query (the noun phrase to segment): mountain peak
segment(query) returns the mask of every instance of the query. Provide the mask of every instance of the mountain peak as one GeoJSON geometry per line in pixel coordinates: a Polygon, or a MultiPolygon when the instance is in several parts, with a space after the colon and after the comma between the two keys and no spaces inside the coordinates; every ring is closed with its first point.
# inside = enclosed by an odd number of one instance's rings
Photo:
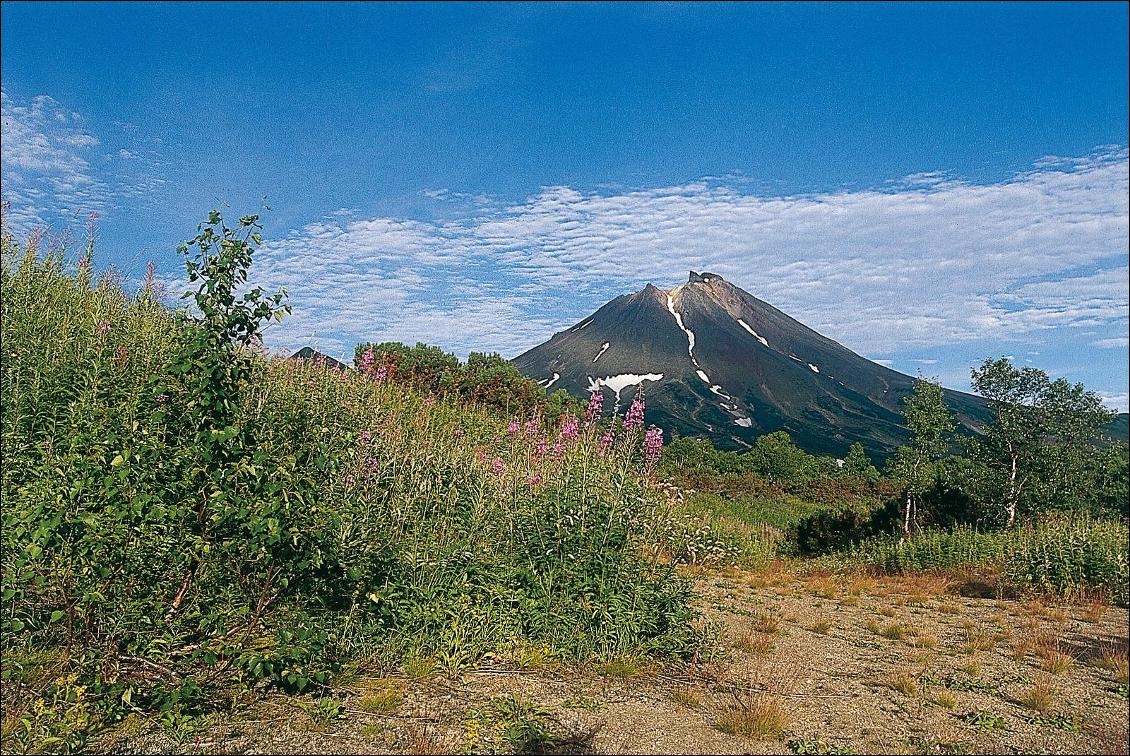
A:
{"type": "Polygon", "coordinates": [[[709,283],[713,281],[724,281],[724,279],[719,275],[708,272],[698,273],[690,269],[687,283],[709,283]]]}

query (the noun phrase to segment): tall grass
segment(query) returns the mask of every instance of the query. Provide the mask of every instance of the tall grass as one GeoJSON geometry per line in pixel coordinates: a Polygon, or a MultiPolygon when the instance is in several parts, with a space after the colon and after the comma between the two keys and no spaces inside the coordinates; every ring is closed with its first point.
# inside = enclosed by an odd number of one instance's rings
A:
{"type": "Polygon", "coordinates": [[[1000,571],[1002,579],[1015,586],[1051,591],[1067,595],[1088,591],[1103,591],[1114,604],[1126,605],[1128,579],[1128,531],[1126,523],[1078,516],[1005,530],[982,530],[969,526],[958,526],[951,530],[928,530],[909,539],[890,537],[872,538],[836,556],[835,561],[850,565],[868,565],[892,572],[913,572],[975,568],[991,568],[1000,571]]]}
{"type": "Polygon", "coordinates": [[[2,284],[3,611],[5,674],[21,675],[16,659],[32,649],[58,649],[87,695],[163,707],[198,699],[205,685],[232,679],[300,689],[319,685],[342,663],[382,656],[386,661],[430,656],[448,668],[474,663],[489,652],[515,645],[546,645],[564,657],[646,652],[677,655],[695,648],[688,584],[657,558],[663,500],[647,482],[641,431],[616,424],[610,446],[602,429],[547,417],[502,418],[362,374],[238,351],[248,370],[230,395],[218,398],[223,424],[200,425],[200,372],[183,355],[202,325],[159,305],[149,289],[128,297],[112,277],[91,281],[88,263],[70,273],[60,252],[41,256],[6,237],[2,284]]]}

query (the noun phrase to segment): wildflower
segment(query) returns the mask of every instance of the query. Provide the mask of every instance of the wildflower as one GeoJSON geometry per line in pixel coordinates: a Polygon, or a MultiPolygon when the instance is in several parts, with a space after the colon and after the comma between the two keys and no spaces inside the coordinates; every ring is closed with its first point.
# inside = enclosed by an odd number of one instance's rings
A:
{"type": "Polygon", "coordinates": [[[526,436],[534,436],[538,434],[540,424],[539,419],[536,415],[531,418],[525,423],[524,432],[526,436]]]}
{"type": "Polygon", "coordinates": [[[507,434],[514,434],[519,432],[521,428],[520,424],[516,421],[511,421],[507,428],[507,434]]]}
{"type": "Polygon", "coordinates": [[[165,393],[160,393],[156,398],[157,404],[164,404],[168,399],[168,395],[165,393]]]}
{"type": "Polygon", "coordinates": [[[585,419],[586,425],[590,425],[602,416],[604,396],[602,391],[595,391],[591,393],[589,403],[585,413],[585,419]]]}
{"type": "Polygon", "coordinates": [[[99,321],[97,328],[97,332],[99,336],[103,336],[109,332],[111,328],[111,323],[107,319],[103,319],[99,321]]]}
{"type": "Polygon", "coordinates": [[[371,440],[371,432],[367,430],[361,433],[359,437],[359,442],[363,444],[368,444],[371,440]]]}
{"type": "Polygon", "coordinates": [[[531,485],[531,486],[540,484],[542,481],[542,476],[538,474],[532,474],[527,477],[527,484],[531,485]]]}
{"type": "Polygon", "coordinates": [[[570,441],[576,440],[579,436],[579,429],[578,420],[571,415],[566,417],[560,432],[560,436],[563,440],[570,441]]]}
{"type": "Polygon", "coordinates": [[[344,480],[346,487],[353,487],[355,483],[355,479],[353,475],[347,475],[344,480]]]}
{"type": "Polygon", "coordinates": [[[632,431],[642,427],[644,418],[644,402],[640,399],[634,399],[624,420],[624,426],[625,430],[632,431]]]}
{"type": "Polygon", "coordinates": [[[538,443],[535,449],[535,455],[539,458],[545,455],[548,450],[548,444],[546,440],[542,439],[538,443]]]}
{"type": "Polygon", "coordinates": [[[374,378],[375,382],[383,382],[387,379],[388,371],[386,366],[382,365],[375,371],[374,378]]]}
{"type": "Polygon", "coordinates": [[[663,433],[662,429],[653,426],[645,432],[644,449],[644,461],[646,466],[650,467],[658,461],[662,450],[663,442],[663,433]]]}
{"type": "Polygon", "coordinates": [[[491,472],[497,475],[502,475],[505,471],[505,465],[501,458],[495,457],[491,464],[491,472]]]}
{"type": "Polygon", "coordinates": [[[324,368],[326,364],[326,356],[319,354],[315,359],[314,363],[317,368],[324,368]]]}
{"type": "Polygon", "coordinates": [[[371,346],[368,346],[364,352],[359,367],[363,374],[368,375],[372,370],[375,363],[375,355],[371,346]]]}
{"type": "Polygon", "coordinates": [[[565,446],[562,442],[558,442],[552,445],[551,452],[551,457],[557,460],[560,460],[564,458],[565,446]]]}
{"type": "Polygon", "coordinates": [[[611,449],[614,439],[613,432],[610,428],[606,433],[602,435],[598,441],[598,450],[602,455],[607,453],[611,449]]]}
{"type": "Polygon", "coordinates": [[[461,438],[466,434],[462,428],[455,428],[452,432],[452,438],[461,438]]]}
{"type": "Polygon", "coordinates": [[[428,395],[424,400],[425,406],[430,406],[434,405],[436,401],[436,397],[433,395],[428,395]]]}

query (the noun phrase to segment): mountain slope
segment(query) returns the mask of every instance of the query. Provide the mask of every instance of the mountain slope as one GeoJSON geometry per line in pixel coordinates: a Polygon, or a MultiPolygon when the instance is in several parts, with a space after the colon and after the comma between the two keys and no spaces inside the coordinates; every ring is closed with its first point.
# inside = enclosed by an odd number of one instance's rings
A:
{"type": "MultiPolygon", "coordinates": [[[[513,360],[521,371],[551,389],[563,388],[580,397],[593,390],[605,391],[612,405],[626,403],[642,385],[647,398],[649,420],[678,434],[710,437],[721,448],[744,448],[764,433],[787,430],[797,444],[813,453],[844,455],[851,443],[859,441],[873,455],[884,457],[908,437],[901,414],[901,400],[911,392],[914,379],[865,359],[714,274],[690,272],[687,283],[667,292],[650,285],[633,294],[617,297],[588,318],[513,360]]],[[[987,417],[983,399],[962,392],[946,391],[946,401],[964,426],[975,429],[987,417]]]]}

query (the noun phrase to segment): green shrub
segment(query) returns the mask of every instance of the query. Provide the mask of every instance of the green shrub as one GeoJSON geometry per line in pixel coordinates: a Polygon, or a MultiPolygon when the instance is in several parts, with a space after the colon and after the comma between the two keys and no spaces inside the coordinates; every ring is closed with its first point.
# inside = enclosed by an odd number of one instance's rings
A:
{"type": "Polygon", "coordinates": [[[664,503],[642,474],[641,432],[616,427],[611,449],[597,443],[605,429],[523,422],[456,399],[435,399],[404,385],[300,361],[268,359],[256,350],[257,327],[283,303],[254,289],[240,296],[258,235],[254,217],[229,230],[215,214],[191,245],[198,287],[195,310],[177,314],[159,305],[147,289],[128,297],[110,276],[92,284],[87,260],[68,274],[61,250],[45,255],[20,249],[7,238],[0,276],[3,464],[2,560],[3,650],[73,648],[65,667],[104,711],[120,705],[175,709],[200,705],[204,681],[308,689],[319,686],[344,662],[431,656],[447,667],[471,664],[493,650],[525,644],[549,647],[563,658],[630,653],[685,654],[696,648],[688,584],[655,557],[664,503]]]}

